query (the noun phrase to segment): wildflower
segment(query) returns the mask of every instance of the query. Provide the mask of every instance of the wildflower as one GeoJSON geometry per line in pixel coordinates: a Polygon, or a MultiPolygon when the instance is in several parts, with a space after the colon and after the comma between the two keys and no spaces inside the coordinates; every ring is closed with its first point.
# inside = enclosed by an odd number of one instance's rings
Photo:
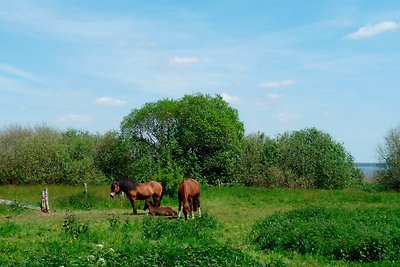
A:
{"type": "Polygon", "coordinates": [[[98,265],[102,266],[106,266],[106,262],[104,258],[99,258],[98,263],[97,261],[98,265]]]}
{"type": "Polygon", "coordinates": [[[86,258],[90,261],[94,261],[96,257],[94,255],[90,255],[86,258]]]}
{"type": "Polygon", "coordinates": [[[97,244],[96,246],[101,249],[103,249],[104,245],[102,244],[97,244]]]}

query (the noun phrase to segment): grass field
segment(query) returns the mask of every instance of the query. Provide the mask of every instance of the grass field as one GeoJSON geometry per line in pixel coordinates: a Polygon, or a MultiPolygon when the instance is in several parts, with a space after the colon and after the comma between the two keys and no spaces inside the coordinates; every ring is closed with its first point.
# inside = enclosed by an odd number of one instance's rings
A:
{"type": "MultiPolygon", "coordinates": [[[[203,216],[194,220],[180,221],[144,215],[142,201],[138,202],[139,215],[131,216],[131,209],[128,199],[120,197],[112,199],[109,196],[109,186],[89,186],[88,194],[83,194],[83,187],[61,186],[48,186],[51,213],[45,214],[38,211],[25,209],[18,205],[0,205],[0,266],[179,266],[376,266],[396,266],[396,256],[387,249],[400,250],[400,222],[396,217],[400,209],[400,197],[399,193],[377,192],[370,192],[360,189],[336,190],[301,190],[250,188],[237,186],[216,188],[203,186],[201,200],[203,216]],[[280,220],[290,226],[291,218],[296,217],[295,222],[303,228],[290,229],[296,232],[312,229],[317,233],[322,229],[318,220],[310,222],[300,214],[310,214],[310,210],[322,210],[323,219],[328,222],[327,215],[331,216],[329,223],[333,226],[341,227],[341,221],[347,221],[344,226],[350,230],[340,231],[339,235],[350,236],[359,225],[351,225],[343,216],[350,217],[357,211],[382,211],[375,227],[361,220],[369,220],[368,216],[357,215],[366,232],[385,230],[378,237],[388,233],[392,239],[386,241],[388,245],[379,242],[383,257],[371,262],[344,258],[340,260],[315,250],[306,251],[293,247],[293,249],[283,246],[270,249],[265,249],[252,241],[251,236],[261,228],[255,228],[263,220],[278,218],[273,223],[280,220]]],[[[39,206],[41,192],[44,186],[0,186],[0,199],[14,200],[19,203],[39,206]]],[[[177,199],[164,198],[162,204],[177,209],[177,199]]],[[[323,243],[321,247],[326,247],[330,242],[326,236],[313,236],[323,243]]],[[[285,240],[285,228],[280,234],[285,240]]],[[[307,240],[309,233],[301,238],[307,240]]]]}

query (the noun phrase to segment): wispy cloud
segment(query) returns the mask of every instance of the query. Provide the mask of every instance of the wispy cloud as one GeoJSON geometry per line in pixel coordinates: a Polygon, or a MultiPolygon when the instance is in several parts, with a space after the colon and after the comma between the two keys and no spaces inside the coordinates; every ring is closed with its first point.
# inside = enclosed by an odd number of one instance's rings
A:
{"type": "Polygon", "coordinates": [[[297,113],[289,112],[282,112],[275,115],[274,114],[274,118],[278,119],[281,122],[286,122],[295,121],[299,120],[303,118],[303,115],[297,113]]]}
{"type": "Polygon", "coordinates": [[[0,20],[10,24],[20,26],[55,35],[64,39],[76,40],[87,39],[85,40],[107,38],[118,36],[123,36],[130,32],[133,26],[131,19],[120,17],[116,18],[96,16],[92,16],[89,18],[85,17],[80,13],[67,8],[63,11],[60,11],[63,7],[56,4],[52,7],[47,6],[40,2],[35,2],[25,1],[21,2],[17,1],[11,1],[3,5],[3,10],[0,10],[0,20]]]}
{"type": "Polygon", "coordinates": [[[197,57],[174,57],[169,60],[168,64],[172,66],[183,66],[187,65],[196,64],[200,62],[200,59],[197,57]]]}
{"type": "Polygon", "coordinates": [[[96,103],[100,105],[117,106],[121,106],[126,104],[126,101],[118,99],[116,99],[109,97],[100,97],[95,100],[96,103]]]}
{"type": "Polygon", "coordinates": [[[0,63],[0,72],[3,72],[7,74],[10,74],[17,77],[27,79],[33,81],[37,81],[41,80],[37,76],[30,73],[14,67],[9,65],[3,64],[0,63]]]}
{"type": "Polygon", "coordinates": [[[268,97],[268,99],[271,101],[275,101],[273,102],[277,101],[283,97],[283,95],[279,94],[270,94],[268,97]]]}
{"type": "Polygon", "coordinates": [[[355,39],[366,38],[374,36],[387,31],[398,29],[400,26],[400,24],[396,22],[392,21],[385,21],[380,23],[372,24],[373,23],[367,24],[368,25],[362,27],[356,31],[347,35],[346,38],[351,39],[355,39]]]}
{"type": "Polygon", "coordinates": [[[240,102],[240,98],[237,96],[230,95],[224,92],[220,94],[221,96],[226,102],[231,103],[236,103],[240,102]]]}
{"type": "Polygon", "coordinates": [[[71,114],[64,116],[58,119],[57,121],[61,123],[84,123],[91,122],[95,120],[92,116],[84,115],[71,114]]]}
{"type": "Polygon", "coordinates": [[[292,80],[283,80],[279,81],[264,81],[259,84],[259,87],[264,88],[275,88],[286,87],[294,84],[294,81],[292,80]]]}

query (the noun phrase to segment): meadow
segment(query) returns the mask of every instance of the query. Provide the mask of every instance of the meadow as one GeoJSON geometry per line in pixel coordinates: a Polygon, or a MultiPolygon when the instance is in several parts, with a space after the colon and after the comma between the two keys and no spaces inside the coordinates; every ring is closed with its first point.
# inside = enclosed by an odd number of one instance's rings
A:
{"type": "MultiPolygon", "coordinates": [[[[49,185],[50,214],[23,208],[22,204],[40,206],[40,196],[43,186],[2,185],[0,189],[0,199],[16,200],[15,205],[0,205],[0,266],[377,266],[398,266],[400,245],[400,194],[392,192],[379,192],[365,188],[357,188],[341,190],[314,190],[254,188],[238,186],[226,187],[211,187],[203,186],[201,200],[203,217],[187,221],[146,215],[143,211],[143,200],[137,203],[139,214],[132,217],[129,200],[120,196],[114,199],[109,198],[109,185],[89,185],[87,194],[83,194],[83,186],[49,185]]],[[[164,197],[162,205],[177,208],[177,200],[164,197]]]]}

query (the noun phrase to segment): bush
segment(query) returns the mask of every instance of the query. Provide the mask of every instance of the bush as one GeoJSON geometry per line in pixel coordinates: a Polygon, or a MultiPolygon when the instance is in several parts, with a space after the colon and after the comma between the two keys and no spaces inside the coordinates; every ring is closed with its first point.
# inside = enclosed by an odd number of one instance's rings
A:
{"type": "Polygon", "coordinates": [[[400,211],[388,209],[376,209],[372,208],[356,210],[315,208],[308,208],[308,209],[292,211],[286,214],[276,214],[255,224],[251,230],[250,240],[262,250],[279,250],[296,251],[302,254],[315,254],[332,258],[338,260],[342,260],[366,262],[395,262],[400,260],[400,255],[397,253],[400,248],[400,211]]]}
{"type": "Polygon", "coordinates": [[[356,168],[353,157],[348,153],[340,143],[334,141],[330,135],[313,128],[307,129],[284,134],[277,138],[280,157],[281,161],[280,166],[286,173],[290,174],[288,182],[297,187],[314,188],[321,188],[332,189],[343,188],[361,180],[362,175],[361,171],[356,168]]]}
{"type": "Polygon", "coordinates": [[[380,161],[383,167],[378,173],[378,182],[386,186],[390,189],[396,190],[400,190],[400,125],[399,127],[389,130],[385,138],[385,144],[377,149],[380,156],[380,161]]]}
{"type": "Polygon", "coordinates": [[[69,130],[65,132],[60,132],[45,126],[38,126],[34,128],[11,127],[0,132],[0,183],[19,184],[23,183],[28,184],[52,184],[56,183],[71,184],[75,184],[85,182],[103,182],[105,178],[100,169],[96,166],[94,156],[98,139],[99,138],[88,133],[74,130],[69,130]]]}
{"type": "Polygon", "coordinates": [[[66,152],[61,141],[60,136],[56,131],[44,126],[32,129],[15,127],[6,130],[0,134],[0,144],[1,148],[0,161],[1,168],[0,181],[11,183],[26,183],[30,184],[41,183],[50,183],[59,182],[64,176],[65,162],[66,152]]]}
{"type": "Polygon", "coordinates": [[[67,212],[65,219],[64,218],[63,228],[66,234],[72,239],[77,239],[82,235],[86,235],[89,231],[89,225],[86,223],[80,222],[77,220],[75,215],[71,212],[67,212]]]}
{"type": "Polygon", "coordinates": [[[167,168],[159,168],[158,173],[152,176],[152,179],[161,183],[163,187],[163,195],[167,195],[171,198],[175,198],[177,195],[177,189],[179,185],[183,180],[184,178],[179,167],[175,163],[173,168],[172,166],[167,168]]]}
{"type": "Polygon", "coordinates": [[[238,182],[239,182],[247,186],[251,186],[255,185],[260,186],[275,186],[276,184],[274,173],[274,166],[276,166],[279,161],[279,156],[277,146],[275,141],[267,137],[263,134],[258,133],[256,134],[252,134],[247,136],[242,140],[241,155],[236,165],[235,172],[238,182]]]}

